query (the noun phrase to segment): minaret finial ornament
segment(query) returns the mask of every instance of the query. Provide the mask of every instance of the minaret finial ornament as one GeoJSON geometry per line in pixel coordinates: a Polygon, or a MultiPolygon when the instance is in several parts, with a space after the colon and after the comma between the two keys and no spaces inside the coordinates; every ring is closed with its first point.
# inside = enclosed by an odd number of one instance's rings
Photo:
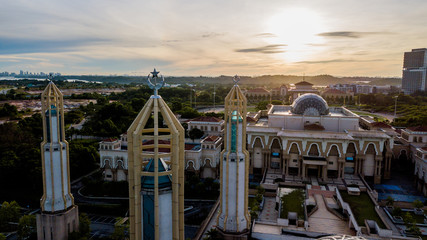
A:
{"type": "Polygon", "coordinates": [[[240,77],[236,74],[233,78],[233,82],[234,82],[236,86],[240,80],[240,77]]]}
{"type": "Polygon", "coordinates": [[[163,76],[160,76],[159,78],[158,74],[161,73],[154,68],[153,72],[151,72],[151,77],[149,73],[147,80],[149,87],[154,90],[154,95],[151,97],[158,98],[159,98],[158,94],[158,90],[164,86],[165,80],[163,76]]]}

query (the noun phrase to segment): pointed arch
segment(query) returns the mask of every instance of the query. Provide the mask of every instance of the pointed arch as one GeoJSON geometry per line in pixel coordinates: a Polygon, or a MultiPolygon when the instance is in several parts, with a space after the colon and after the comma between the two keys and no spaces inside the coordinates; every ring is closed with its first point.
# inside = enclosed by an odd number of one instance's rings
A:
{"type": "Polygon", "coordinates": [[[368,153],[366,152],[370,153],[374,152],[376,156],[377,154],[378,156],[378,151],[376,146],[375,144],[371,142],[372,143],[367,144],[366,148],[365,149],[364,154],[368,153]]]}
{"type": "Polygon", "coordinates": [[[288,148],[287,154],[293,153],[301,155],[302,152],[301,151],[298,143],[294,142],[291,142],[290,145],[289,150],[288,148]]]}
{"type": "Polygon", "coordinates": [[[316,156],[320,156],[321,152],[319,147],[317,143],[311,143],[308,149],[307,154],[307,155],[316,156]],[[313,145],[317,146],[316,147],[315,149],[313,145]]]}
{"type": "Polygon", "coordinates": [[[337,144],[331,144],[331,145],[326,155],[327,156],[334,154],[333,156],[337,156],[341,157],[341,153],[337,144]]]}

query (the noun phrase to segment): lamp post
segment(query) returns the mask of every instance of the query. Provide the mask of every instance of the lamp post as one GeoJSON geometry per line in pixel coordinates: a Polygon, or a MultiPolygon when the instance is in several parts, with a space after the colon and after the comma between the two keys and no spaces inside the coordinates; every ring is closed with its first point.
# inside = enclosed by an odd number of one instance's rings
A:
{"type": "Polygon", "coordinates": [[[394,115],[393,121],[395,121],[396,116],[397,104],[398,95],[394,96],[395,100],[395,104],[394,115]]]}

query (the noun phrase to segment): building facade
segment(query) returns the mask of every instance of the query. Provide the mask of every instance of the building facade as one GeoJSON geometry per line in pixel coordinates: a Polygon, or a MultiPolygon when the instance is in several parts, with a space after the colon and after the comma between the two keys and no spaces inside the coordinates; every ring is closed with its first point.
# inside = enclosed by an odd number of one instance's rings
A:
{"type": "Polygon", "coordinates": [[[189,131],[192,129],[197,128],[201,130],[205,133],[205,135],[223,136],[224,126],[224,120],[221,119],[216,117],[201,116],[190,120],[187,122],[189,131]]]}
{"type": "MultiPolygon", "coordinates": [[[[218,178],[219,172],[219,162],[222,145],[222,137],[211,135],[202,139],[200,143],[185,143],[185,173],[186,177],[196,175],[202,178],[218,178]]],[[[100,163],[99,161],[100,167],[103,173],[103,177],[104,181],[128,181],[128,168],[127,133],[120,135],[120,139],[105,139],[99,143],[100,163]]],[[[168,153],[171,151],[167,148],[161,148],[159,151],[163,153],[168,153]]],[[[142,143],[145,145],[149,145],[153,143],[151,141],[147,141],[142,143]]],[[[162,141],[163,144],[170,144],[170,141],[162,141]]]]}
{"type": "Polygon", "coordinates": [[[405,94],[410,94],[416,91],[427,91],[427,84],[426,80],[427,74],[427,48],[421,48],[419,49],[414,49],[410,52],[405,52],[404,55],[403,69],[402,80],[402,89],[405,94]]]}
{"type": "Polygon", "coordinates": [[[70,180],[69,157],[69,147],[68,143],[65,139],[64,120],[64,111],[63,96],[59,89],[51,81],[44,91],[41,96],[43,119],[43,141],[41,144],[41,150],[43,181],[43,195],[40,201],[42,213],[36,216],[38,240],[64,240],[68,239],[68,234],[74,231],[78,231],[79,222],[78,209],[74,204],[74,199],[71,193],[70,180]]]}
{"type": "Polygon", "coordinates": [[[315,94],[304,94],[296,99],[291,106],[284,106],[274,105],[270,107],[266,116],[260,118],[255,122],[249,123],[247,128],[248,142],[248,148],[251,157],[250,168],[250,173],[256,175],[263,175],[265,171],[272,170],[286,176],[291,175],[304,178],[312,176],[320,178],[344,178],[345,174],[358,174],[368,177],[372,177],[376,184],[380,182],[382,177],[389,178],[393,144],[392,138],[383,132],[379,131],[366,131],[359,128],[359,116],[344,108],[329,107],[323,98],[315,94]]]}
{"type": "Polygon", "coordinates": [[[103,171],[104,181],[127,181],[128,173],[128,165],[127,142],[127,134],[125,133],[120,135],[120,139],[116,139],[108,138],[110,139],[105,139],[99,143],[100,167],[103,171]]]}

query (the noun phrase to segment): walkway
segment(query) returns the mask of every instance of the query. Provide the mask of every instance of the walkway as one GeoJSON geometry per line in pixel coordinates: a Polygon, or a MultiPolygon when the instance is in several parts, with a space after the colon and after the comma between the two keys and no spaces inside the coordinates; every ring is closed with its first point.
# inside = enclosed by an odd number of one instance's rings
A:
{"type": "Polygon", "coordinates": [[[275,209],[276,204],[275,197],[264,197],[264,201],[265,200],[263,209],[258,218],[260,222],[272,222],[276,223],[277,221],[278,215],[278,211],[276,210],[275,209]]]}
{"type": "Polygon", "coordinates": [[[315,197],[318,206],[318,210],[311,215],[308,220],[309,222],[309,226],[308,231],[324,233],[339,234],[354,235],[354,232],[348,227],[348,223],[346,221],[342,220],[327,210],[324,200],[320,194],[316,194],[315,197]]]}

